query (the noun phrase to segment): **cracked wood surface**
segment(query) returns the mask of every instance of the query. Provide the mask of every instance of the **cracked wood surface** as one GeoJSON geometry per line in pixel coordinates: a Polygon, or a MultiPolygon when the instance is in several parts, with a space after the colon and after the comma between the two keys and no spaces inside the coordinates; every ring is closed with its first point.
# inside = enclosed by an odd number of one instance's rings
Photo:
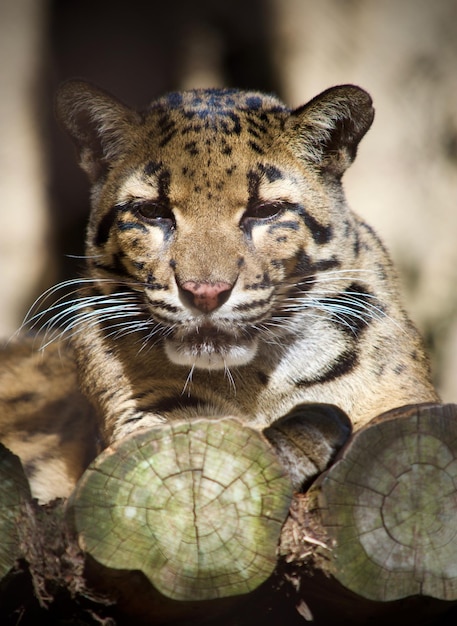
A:
{"type": "Polygon", "coordinates": [[[333,546],[330,571],[347,588],[363,597],[373,600],[390,601],[417,595],[427,596],[449,601],[457,597],[457,405],[428,405],[424,404],[396,409],[380,416],[353,436],[343,455],[315,485],[322,523],[333,546]]]}
{"type": "Polygon", "coordinates": [[[157,589],[167,597],[179,600],[204,600],[248,593],[257,587],[272,574],[276,564],[276,549],[282,525],[287,514],[292,494],[290,482],[270,447],[258,432],[241,426],[238,421],[227,419],[222,421],[206,420],[169,424],[126,437],[122,442],[107,449],[86,472],[70,501],[81,547],[99,562],[112,568],[142,571],[157,589]]]}

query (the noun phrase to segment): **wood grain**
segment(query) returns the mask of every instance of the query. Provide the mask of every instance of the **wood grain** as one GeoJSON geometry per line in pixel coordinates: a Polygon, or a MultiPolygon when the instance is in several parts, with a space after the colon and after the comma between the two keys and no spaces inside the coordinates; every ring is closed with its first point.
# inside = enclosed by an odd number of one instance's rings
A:
{"type": "Polygon", "coordinates": [[[282,525],[286,517],[292,494],[290,481],[268,444],[258,432],[241,426],[237,421],[228,419],[172,423],[127,437],[118,445],[108,448],[88,469],[71,499],[70,505],[82,549],[102,564],[112,568],[142,571],[157,589],[167,597],[180,600],[203,600],[242,594],[252,591],[271,575],[276,565],[276,550],[282,525]]]}

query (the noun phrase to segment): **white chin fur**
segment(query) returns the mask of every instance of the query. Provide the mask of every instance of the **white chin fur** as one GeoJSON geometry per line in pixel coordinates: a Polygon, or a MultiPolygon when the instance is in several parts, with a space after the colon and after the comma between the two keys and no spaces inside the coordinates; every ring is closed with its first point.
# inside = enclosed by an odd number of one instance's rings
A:
{"type": "Polygon", "coordinates": [[[194,367],[201,369],[216,370],[245,365],[251,361],[255,356],[257,351],[257,341],[253,340],[249,342],[241,342],[237,345],[225,346],[216,350],[212,344],[195,345],[191,343],[181,342],[167,339],[165,342],[165,351],[167,356],[172,363],[179,365],[194,367]]]}

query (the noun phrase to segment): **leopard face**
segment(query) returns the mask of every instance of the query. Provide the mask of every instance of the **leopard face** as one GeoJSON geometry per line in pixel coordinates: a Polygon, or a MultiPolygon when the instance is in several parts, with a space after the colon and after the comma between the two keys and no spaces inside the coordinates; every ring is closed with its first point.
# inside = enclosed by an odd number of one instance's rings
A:
{"type": "MultiPolygon", "coordinates": [[[[62,103],[61,110],[78,143],[84,142],[80,160],[94,182],[94,205],[89,228],[87,247],[89,272],[99,293],[106,294],[121,289],[154,340],[160,336],[168,357],[174,364],[206,369],[221,369],[248,364],[257,354],[259,342],[268,335],[272,341],[280,342],[284,336],[296,333],[302,322],[293,312],[290,301],[314,290],[325,273],[338,269],[344,261],[346,268],[355,262],[356,237],[334,227],[335,220],[350,222],[338,189],[338,179],[356,150],[341,143],[338,150],[325,144],[325,127],[320,138],[309,133],[307,146],[296,146],[297,128],[313,122],[313,110],[292,112],[275,98],[257,93],[228,90],[200,90],[171,94],[155,102],[140,115],[111,100],[100,91],[78,85],[80,101],[84,95],[85,123],[77,119],[78,110],[74,103],[76,86],[70,89],[73,103],[70,113],[62,103]],[[335,151],[330,162],[324,166],[319,151],[329,147],[335,151]],[[86,123],[90,114],[98,130],[94,130],[86,123]]],[[[351,90],[363,101],[364,118],[351,133],[358,139],[372,121],[370,97],[356,88],[346,87],[340,91],[351,90]]]]}

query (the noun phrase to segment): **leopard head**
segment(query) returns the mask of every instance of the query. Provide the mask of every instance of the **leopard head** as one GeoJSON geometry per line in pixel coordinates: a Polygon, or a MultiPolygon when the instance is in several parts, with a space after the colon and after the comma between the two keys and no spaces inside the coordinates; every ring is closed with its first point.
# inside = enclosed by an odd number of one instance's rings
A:
{"type": "Polygon", "coordinates": [[[340,182],[342,174],[354,159],[359,142],[372,123],[373,111],[370,96],[358,87],[348,85],[331,88],[301,108],[291,111],[273,96],[234,90],[196,90],[167,94],[142,111],[133,110],[101,90],[81,81],[69,81],[62,86],[57,97],[57,115],[77,145],[80,163],[92,184],[92,208],[87,237],[87,272],[97,294],[114,294],[119,287],[135,301],[140,328],[147,328],[152,342],[160,338],[169,359],[175,364],[210,369],[217,369],[247,364],[255,357],[266,328],[278,343],[284,333],[293,333],[303,321],[290,305],[296,295],[311,293],[321,274],[353,263],[355,243],[339,224],[348,220],[340,182]]]}

